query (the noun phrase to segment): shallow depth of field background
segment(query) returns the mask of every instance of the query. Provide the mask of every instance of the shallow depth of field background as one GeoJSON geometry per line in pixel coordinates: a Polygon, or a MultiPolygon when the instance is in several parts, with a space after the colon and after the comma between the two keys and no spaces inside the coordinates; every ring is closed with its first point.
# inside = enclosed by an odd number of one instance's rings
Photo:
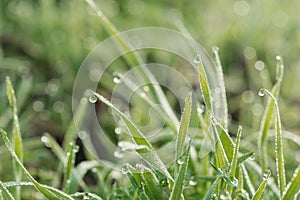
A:
{"type": "MultiPolygon", "coordinates": [[[[276,55],[282,55],[285,65],[285,72],[279,104],[280,105],[283,129],[298,133],[300,132],[300,87],[299,83],[300,69],[300,21],[299,12],[300,2],[295,0],[287,2],[279,1],[227,1],[191,0],[187,1],[173,0],[150,0],[146,1],[136,0],[101,0],[96,2],[120,31],[141,27],[156,26],[178,30],[178,24],[182,23],[189,30],[192,35],[207,51],[211,56],[211,46],[219,45],[221,60],[223,65],[231,120],[230,132],[235,133],[237,124],[243,125],[245,137],[256,138],[255,132],[258,130],[265,100],[257,95],[258,90],[263,87],[270,89],[275,80],[276,55]]],[[[88,7],[86,2],[82,0],[55,0],[31,1],[1,0],[0,35],[0,127],[11,130],[11,112],[8,106],[5,89],[5,78],[8,74],[13,81],[17,96],[21,128],[25,143],[25,164],[35,176],[50,180],[55,161],[49,162],[54,156],[45,148],[40,139],[44,132],[49,132],[60,142],[66,129],[72,118],[71,101],[73,82],[77,71],[85,57],[99,43],[109,37],[103,28],[93,10],[88,7]]],[[[289,153],[288,145],[294,145],[285,143],[287,160],[293,160],[294,164],[285,166],[294,169],[300,161],[300,150],[289,153]]],[[[2,180],[9,180],[13,174],[5,173],[6,166],[0,164],[0,174],[2,180]]],[[[110,94],[109,87],[98,89],[110,94]]],[[[178,68],[185,67],[179,62],[173,65],[178,68]]],[[[8,159],[0,155],[0,163],[8,159]]],[[[5,153],[1,144],[0,152],[5,153]]],[[[163,56],[157,59],[170,59],[163,56]]],[[[253,142],[253,149],[257,148],[253,142]]],[[[106,80],[112,84],[112,80],[106,80]]]]}

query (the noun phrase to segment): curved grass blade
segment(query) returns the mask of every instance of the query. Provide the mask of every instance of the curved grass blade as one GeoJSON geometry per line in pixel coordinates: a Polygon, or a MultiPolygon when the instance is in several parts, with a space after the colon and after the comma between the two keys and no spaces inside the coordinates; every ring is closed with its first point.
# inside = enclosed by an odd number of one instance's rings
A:
{"type": "MultiPolygon", "coordinates": [[[[242,127],[240,125],[238,130],[236,142],[233,155],[232,158],[231,166],[230,170],[229,174],[230,172],[230,177],[231,181],[234,181],[236,172],[237,165],[237,161],[238,157],[239,147],[242,131],[242,127]]],[[[233,191],[232,190],[232,188],[229,188],[229,192],[233,191]]]]}
{"type": "Polygon", "coordinates": [[[1,193],[2,193],[5,200],[14,200],[14,197],[13,196],[9,191],[0,180],[0,187],[1,193]]]}
{"type": "Polygon", "coordinates": [[[184,153],[184,149],[187,133],[190,121],[191,114],[192,100],[192,95],[190,92],[187,98],[186,97],[185,106],[182,115],[180,124],[179,131],[176,141],[176,155],[175,157],[176,159],[180,157],[184,153]]]}
{"type": "MultiPolygon", "coordinates": [[[[20,129],[19,120],[17,113],[17,103],[15,95],[15,92],[12,85],[10,78],[7,75],[6,80],[6,89],[7,95],[9,102],[11,109],[12,107],[13,113],[13,131],[12,129],[13,135],[13,144],[14,150],[20,161],[23,162],[23,151],[22,138],[20,129]]],[[[16,165],[15,160],[13,160],[13,164],[15,169],[14,171],[15,177],[17,181],[21,181],[22,177],[21,169],[16,165]]],[[[17,199],[20,199],[20,192],[21,194],[20,188],[17,188],[16,191],[16,195],[17,199]]]]}
{"type": "Polygon", "coordinates": [[[221,126],[217,124],[216,123],[216,127],[219,134],[219,139],[222,144],[224,150],[229,162],[232,162],[232,159],[234,151],[234,144],[230,136],[226,130],[221,126]]]}
{"type": "MultiPolygon", "coordinates": [[[[131,47],[129,43],[128,43],[122,38],[120,36],[117,29],[110,21],[102,12],[93,0],[86,0],[90,7],[95,10],[97,14],[100,18],[105,28],[110,35],[115,37],[118,46],[124,55],[123,56],[126,62],[132,67],[139,66],[143,64],[144,64],[144,62],[140,55],[135,51],[136,52],[131,51],[131,47]]],[[[140,77],[147,83],[151,83],[149,86],[150,91],[156,100],[162,107],[174,124],[175,127],[178,127],[179,123],[177,118],[168,101],[160,86],[156,84],[152,84],[157,82],[151,71],[146,68],[144,68],[140,71],[138,71],[140,77]]]]}
{"type": "Polygon", "coordinates": [[[70,143],[70,149],[68,153],[67,154],[67,161],[65,175],[64,191],[68,193],[70,193],[71,176],[72,172],[75,162],[75,158],[76,154],[78,151],[78,146],[74,145],[74,143],[70,143]]]}
{"type": "MultiPolygon", "coordinates": [[[[35,188],[42,194],[47,198],[52,200],[57,200],[61,199],[59,197],[55,195],[42,185],[35,180],[23,165],[21,161],[19,159],[11,145],[6,132],[0,129],[1,135],[1,137],[10,153],[16,162],[20,167],[29,180],[33,183],[35,188]]],[[[69,197],[65,199],[74,199],[70,197],[69,197]]]]}
{"type": "Polygon", "coordinates": [[[275,145],[276,161],[276,165],[278,180],[278,185],[280,192],[281,198],[285,189],[286,183],[286,179],[284,163],[283,147],[282,140],[282,135],[281,122],[279,110],[278,103],[276,99],[272,94],[272,93],[265,89],[261,89],[260,91],[268,95],[273,99],[275,107],[275,130],[276,134],[275,139],[275,145]]]}
{"type": "Polygon", "coordinates": [[[255,153],[253,152],[250,152],[246,153],[238,158],[237,163],[239,165],[243,163],[243,162],[249,158],[254,158],[255,157],[255,153]]]}
{"type": "Polygon", "coordinates": [[[252,198],[252,200],[258,200],[262,199],[262,195],[267,184],[268,179],[270,175],[270,172],[268,172],[268,174],[264,177],[262,182],[252,198]]]}
{"type": "MultiPolygon", "coordinates": [[[[266,105],[261,121],[259,132],[258,149],[259,149],[260,157],[260,162],[262,166],[263,171],[267,170],[268,166],[267,157],[267,148],[268,150],[267,143],[267,139],[274,110],[274,103],[272,99],[268,99],[266,105]]],[[[277,59],[277,68],[276,66],[277,72],[277,78],[276,76],[277,81],[275,85],[273,87],[271,91],[272,91],[272,95],[277,99],[278,99],[279,94],[284,71],[284,66],[281,57],[276,57],[277,59]]]]}
{"type": "Polygon", "coordinates": [[[135,142],[138,145],[146,147],[146,148],[141,149],[137,149],[136,151],[148,164],[157,169],[161,170],[163,174],[173,181],[172,177],[169,173],[166,167],[159,157],[150,143],[136,126],[131,120],[127,117],[109,101],[104,97],[98,93],[92,92],[92,95],[95,95],[98,99],[109,107],[119,115],[119,116],[123,121],[127,127],[130,133],[132,138],[135,142]]]}
{"type": "Polygon", "coordinates": [[[189,155],[191,144],[192,143],[189,143],[188,147],[183,156],[184,156],[183,162],[180,166],[178,176],[176,177],[172,192],[171,193],[170,200],[177,200],[181,199],[183,189],[184,185],[184,180],[186,173],[188,165],[189,159],[189,155]]]}
{"type": "Polygon", "coordinates": [[[220,107],[224,108],[222,110],[223,114],[223,119],[222,124],[227,131],[228,127],[228,108],[226,95],[225,84],[224,80],[222,67],[219,55],[219,48],[215,46],[214,48],[213,46],[213,52],[215,59],[216,65],[217,77],[219,84],[219,86],[221,90],[221,97],[223,106],[220,107]]]}
{"type": "Polygon", "coordinates": [[[197,66],[198,64],[199,76],[200,86],[202,93],[204,102],[206,106],[206,110],[207,110],[209,114],[213,116],[213,107],[211,94],[211,90],[210,90],[208,81],[206,73],[202,62],[201,55],[199,52],[197,55],[197,58],[195,59],[197,66]]]}
{"type": "Polygon", "coordinates": [[[287,200],[294,199],[294,197],[298,192],[299,194],[300,188],[300,164],[297,169],[296,169],[292,178],[292,179],[287,186],[287,187],[283,195],[283,200],[287,200]]]}

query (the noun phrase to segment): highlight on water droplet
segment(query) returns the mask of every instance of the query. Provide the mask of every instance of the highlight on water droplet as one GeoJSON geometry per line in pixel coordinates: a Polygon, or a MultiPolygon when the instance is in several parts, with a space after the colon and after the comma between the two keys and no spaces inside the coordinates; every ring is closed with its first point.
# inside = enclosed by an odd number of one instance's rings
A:
{"type": "Polygon", "coordinates": [[[276,59],[277,61],[281,61],[282,59],[282,57],[278,55],[277,54],[276,59]]]}
{"type": "Polygon", "coordinates": [[[43,136],[42,135],[41,140],[45,145],[46,147],[50,147],[50,143],[49,139],[45,136],[43,136]]]}
{"type": "Polygon", "coordinates": [[[253,161],[254,159],[255,161],[256,155],[256,154],[254,153],[248,158],[253,161]]]}
{"type": "Polygon", "coordinates": [[[114,152],[114,157],[119,158],[119,159],[124,158],[125,154],[124,156],[124,153],[117,151],[114,152]]]}
{"type": "Polygon", "coordinates": [[[114,77],[113,80],[114,83],[117,84],[121,83],[122,82],[120,78],[118,77],[114,77]]]}
{"type": "Polygon", "coordinates": [[[218,46],[214,46],[213,45],[212,50],[214,54],[218,54],[219,50],[219,47],[218,46]]]}
{"type": "Polygon", "coordinates": [[[195,64],[199,64],[201,61],[201,55],[202,54],[198,53],[197,54],[195,57],[193,61],[195,64]]]}
{"type": "Polygon", "coordinates": [[[191,177],[191,179],[189,181],[189,185],[192,186],[196,186],[197,184],[197,180],[196,182],[195,177],[191,177]]]}
{"type": "Polygon", "coordinates": [[[96,103],[97,101],[97,97],[92,91],[89,96],[89,102],[92,103],[96,103]]]}
{"type": "Polygon", "coordinates": [[[117,135],[120,135],[122,133],[122,129],[120,127],[116,127],[114,131],[117,135]]]}
{"type": "Polygon", "coordinates": [[[259,90],[258,95],[262,97],[265,96],[265,92],[263,88],[259,90]]]}
{"type": "Polygon", "coordinates": [[[151,89],[147,86],[144,86],[143,89],[144,92],[149,92],[150,90],[151,89]]]}
{"type": "Polygon", "coordinates": [[[129,171],[129,166],[127,162],[126,164],[124,164],[121,168],[121,172],[122,174],[126,174],[129,173],[130,169],[129,171]]]}
{"type": "Polygon", "coordinates": [[[197,113],[200,114],[204,113],[205,107],[202,103],[201,105],[198,105],[197,108],[197,113]]]}
{"type": "Polygon", "coordinates": [[[185,161],[181,158],[180,157],[177,161],[177,164],[182,165],[184,162],[185,161]]]}
{"type": "Polygon", "coordinates": [[[266,170],[263,174],[263,178],[264,180],[268,179],[271,173],[270,170],[266,170]]]}

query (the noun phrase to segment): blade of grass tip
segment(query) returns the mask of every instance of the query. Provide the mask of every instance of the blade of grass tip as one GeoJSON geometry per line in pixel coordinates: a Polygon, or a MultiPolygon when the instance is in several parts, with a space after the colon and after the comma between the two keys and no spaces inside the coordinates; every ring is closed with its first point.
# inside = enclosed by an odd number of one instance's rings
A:
{"type": "Polygon", "coordinates": [[[229,162],[231,162],[233,157],[234,149],[234,144],[228,132],[221,126],[217,124],[216,123],[216,127],[219,134],[220,142],[221,142],[224,149],[224,150],[229,162]]]}
{"type": "Polygon", "coordinates": [[[9,191],[3,184],[0,180],[0,190],[3,195],[3,196],[5,200],[14,200],[14,197],[13,196],[9,191]]]}
{"type": "MultiPolygon", "coordinates": [[[[138,66],[144,64],[144,62],[139,54],[135,50],[135,52],[131,51],[132,48],[131,48],[130,44],[120,37],[119,32],[115,26],[109,20],[103,13],[95,3],[93,0],[86,0],[86,1],[90,6],[97,14],[100,18],[102,22],[108,33],[112,36],[114,36],[117,41],[118,46],[121,48],[122,53],[126,53],[123,56],[126,62],[132,67],[138,66]]],[[[177,118],[168,101],[160,86],[156,84],[156,85],[151,84],[153,83],[157,83],[157,82],[151,71],[146,68],[142,68],[142,70],[138,72],[142,79],[147,83],[151,83],[149,86],[151,92],[153,96],[162,107],[169,116],[173,122],[175,126],[176,127],[177,127],[179,123],[177,118]]]]}
{"type": "Polygon", "coordinates": [[[258,200],[262,199],[262,196],[268,180],[270,175],[270,171],[264,175],[262,183],[260,185],[252,198],[252,200],[258,200]]]}
{"type": "MultiPolygon", "coordinates": [[[[15,92],[12,85],[10,78],[7,75],[6,80],[6,90],[9,103],[13,111],[13,142],[14,150],[20,161],[23,162],[23,151],[22,138],[20,128],[19,121],[17,113],[17,103],[15,95],[15,92]]],[[[21,169],[15,164],[15,161],[13,161],[13,164],[15,169],[14,171],[15,177],[17,181],[21,181],[22,177],[21,169]]],[[[16,195],[17,199],[20,199],[20,192],[21,194],[20,188],[17,188],[16,191],[16,195]]]]}
{"type": "MultiPolygon", "coordinates": [[[[2,140],[4,141],[5,145],[16,162],[20,167],[29,180],[33,183],[35,188],[42,194],[47,198],[52,200],[58,200],[62,198],[55,195],[42,185],[35,180],[32,176],[27,170],[19,159],[11,145],[11,144],[7,136],[7,133],[1,129],[0,128],[1,136],[2,140]]],[[[63,196],[63,198],[71,200],[73,200],[73,198],[69,196],[63,196]]]]}
{"type": "MultiPolygon", "coordinates": [[[[187,135],[187,133],[190,121],[191,114],[192,100],[192,93],[189,93],[187,97],[185,102],[185,106],[183,111],[180,123],[179,132],[176,141],[176,152],[175,157],[176,159],[180,157],[183,154],[184,150],[185,143],[187,135]]],[[[177,170],[179,166],[177,166],[175,171],[177,171],[177,170]]],[[[176,172],[175,173],[176,175],[176,172]]]]}
{"type": "Polygon", "coordinates": [[[295,171],[293,175],[292,179],[287,186],[287,187],[283,195],[283,200],[287,200],[294,199],[295,196],[298,192],[299,194],[300,188],[300,164],[295,171]]]}
{"type": "Polygon", "coordinates": [[[200,88],[201,88],[203,99],[206,106],[206,110],[207,110],[209,114],[213,116],[213,109],[212,104],[211,91],[209,87],[207,76],[202,62],[201,54],[199,53],[197,53],[195,60],[194,58],[194,63],[198,65],[199,75],[200,88]]]}
{"type": "Polygon", "coordinates": [[[219,176],[212,184],[208,191],[206,193],[203,199],[204,200],[209,200],[213,199],[216,195],[214,192],[217,185],[218,185],[220,178],[219,176]]]}
{"type": "MultiPolygon", "coordinates": [[[[236,142],[233,155],[232,157],[233,157],[232,159],[230,171],[229,174],[230,172],[230,177],[231,181],[234,181],[235,179],[236,170],[237,166],[237,161],[238,157],[239,147],[242,131],[242,127],[240,126],[239,126],[237,135],[236,142]]],[[[231,194],[232,191],[232,189],[230,186],[228,190],[231,194]]]]}
{"type": "Polygon", "coordinates": [[[183,161],[180,166],[178,175],[177,176],[174,183],[173,189],[171,193],[170,200],[177,200],[181,199],[182,194],[184,185],[184,181],[186,173],[188,166],[189,157],[189,153],[191,145],[191,140],[190,142],[183,156],[184,156],[183,161]]]}
{"type": "Polygon", "coordinates": [[[225,84],[224,80],[222,67],[219,55],[219,48],[216,46],[215,45],[212,49],[215,59],[216,65],[217,77],[220,89],[221,90],[222,110],[223,114],[222,112],[223,117],[222,124],[226,131],[227,129],[228,131],[228,108],[226,94],[225,84]]]}
{"type": "Polygon", "coordinates": [[[138,148],[136,151],[137,153],[144,158],[145,161],[153,167],[160,170],[172,181],[174,181],[172,177],[169,173],[166,167],[159,157],[156,153],[153,147],[150,143],[142,133],[131,120],[124,115],[121,111],[114,106],[111,102],[101,95],[97,93],[90,91],[91,95],[95,95],[98,99],[109,107],[116,112],[123,121],[127,127],[130,133],[132,138],[138,146],[139,145],[146,147],[146,153],[144,148],[139,150],[138,148]]]}
{"type": "Polygon", "coordinates": [[[260,92],[268,95],[273,99],[275,107],[275,130],[276,134],[275,139],[275,145],[276,161],[276,165],[278,180],[278,185],[280,192],[281,198],[285,189],[286,183],[286,179],[284,162],[283,147],[282,140],[282,136],[281,121],[280,116],[278,103],[276,99],[272,94],[271,92],[265,89],[261,89],[260,92]]]}
{"type": "MultiPolygon", "coordinates": [[[[263,171],[267,170],[268,166],[267,157],[267,137],[270,127],[274,110],[274,103],[272,99],[268,99],[266,105],[262,118],[260,126],[259,133],[258,147],[260,155],[260,161],[263,171]]],[[[276,77],[277,81],[275,85],[273,86],[272,91],[273,96],[274,96],[277,100],[280,92],[281,83],[283,78],[284,71],[284,67],[282,58],[279,56],[276,57],[277,61],[277,65],[276,68],[277,72],[276,77]]]]}
{"type": "Polygon", "coordinates": [[[255,157],[255,153],[253,152],[250,152],[246,153],[238,158],[237,163],[239,165],[243,163],[243,162],[249,158],[253,160],[255,157]]]}

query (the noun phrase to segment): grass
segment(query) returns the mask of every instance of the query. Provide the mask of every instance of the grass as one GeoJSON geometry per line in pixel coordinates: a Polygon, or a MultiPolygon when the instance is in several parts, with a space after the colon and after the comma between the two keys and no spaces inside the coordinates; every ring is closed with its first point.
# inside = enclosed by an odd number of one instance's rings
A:
{"type": "MultiPolygon", "coordinates": [[[[89,91],[89,95],[83,98],[82,103],[75,114],[76,122],[83,122],[83,115],[86,111],[87,104],[94,104],[99,101],[115,112],[124,123],[128,131],[130,148],[143,159],[145,162],[132,167],[128,162],[121,167],[121,174],[116,170],[107,167],[86,150],[93,148],[83,135],[76,136],[75,122],[71,122],[61,145],[49,134],[42,135],[41,140],[53,154],[57,169],[49,184],[40,183],[25,166],[24,160],[27,150],[21,133],[18,116],[18,106],[13,85],[8,77],[6,80],[7,96],[13,117],[12,132],[1,130],[1,138],[5,147],[1,149],[1,155],[8,155],[12,157],[13,180],[0,180],[0,199],[22,199],[27,189],[38,199],[169,199],[275,199],[299,199],[300,181],[300,166],[292,173],[286,174],[285,154],[283,150],[289,139],[284,138],[279,110],[279,91],[283,75],[283,64],[282,59],[277,59],[277,81],[274,85],[271,92],[266,89],[260,90],[259,95],[267,94],[268,98],[258,133],[255,138],[259,137],[257,141],[248,141],[244,132],[242,138],[242,125],[238,128],[237,133],[229,133],[228,110],[224,79],[218,51],[215,47],[213,51],[217,72],[217,76],[222,95],[222,118],[217,120],[215,114],[215,102],[211,95],[212,91],[200,54],[196,55],[195,64],[198,68],[199,80],[205,106],[205,111],[198,112],[194,107],[191,93],[187,95],[180,122],[162,89],[150,85],[152,99],[141,99],[146,103],[154,101],[163,106],[163,114],[168,117],[168,127],[174,132],[176,160],[169,165],[165,165],[162,158],[156,153],[157,146],[151,142],[139,128],[137,124],[102,95],[94,91],[89,91]],[[208,135],[215,144],[211,152],[204,156],[199,156],[204,139],[200,132],[208,135]],[[83,151],[85,160],[76,160],[78,152],[77,142],[82,144],[83,151]],[[269,142],[271,126],[274,121],[275,137],[273,144],[269,142]],[[188,135],[189,128],[194,128],[192,124],[200,124],[195,135],[188,135]],[[273,152],[267,151],[270,146],[275,148],[273,152]],[[253,158],[254,153],[258,153],[256,159],[253,158]],[[35,187],[35,192],[27,187],[35,187]],[[275,162],[276,167],[271,166],[275,162]],[[234,134],[236,138],[234,143],[234,134]]],[[[88,1],[99,14],[102,23],[110,35],[116,35],[118,31],[93,2],[88,1]]],[[[142,62],[140,56],[135,52],[126,55],[125,60],[132,67],[142,62]]],[[[118,38],[118,45],[121,51],[129,51],[130,47],[123,38],[118,38]]],[[[139,75],[146,80],[152,80],[156,78],[148,71],[141,71],[139,75]]],[[[300,141],[296,141],[298,146],[294,149],[299,148],[300,141]]],[[[295,169],[288,169],[289,173],[295,169]]],[[[294,165],[298,165],[290,161],[294,165]]]]}

